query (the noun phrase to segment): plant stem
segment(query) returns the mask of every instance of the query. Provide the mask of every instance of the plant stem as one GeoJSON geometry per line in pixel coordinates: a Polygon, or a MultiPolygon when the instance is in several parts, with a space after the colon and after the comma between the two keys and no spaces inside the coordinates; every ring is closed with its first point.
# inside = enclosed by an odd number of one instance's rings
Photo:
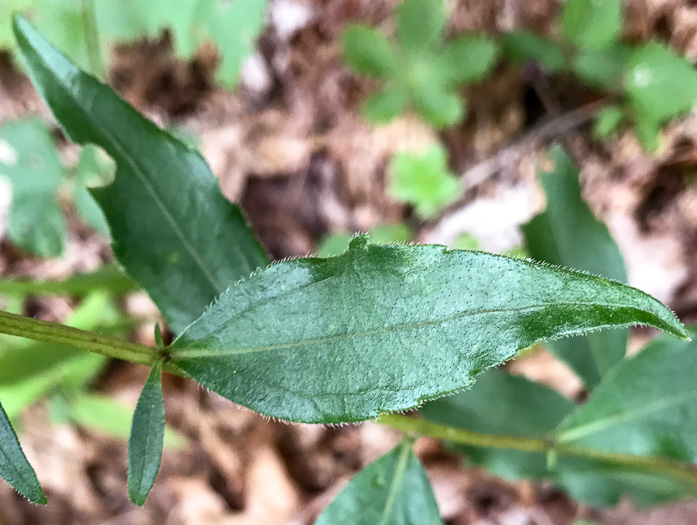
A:
{"type": "Polygon", "coordinates": [[[91,72],[95,76],[101,79],[105,79],[105,68],[102,59],[102,53],[97,24],[94,0],[82,0],[82,10],[85,35],[85,41],[91,72]]]}
{"type": "Polygon", "coordinates": [[[137,284],[115,266],[107,266],[90,273],[74,275],[62,281],[40,281],[28,279],[21,279],[0,281],[0,294],[15,295],[82,295],[98,290],[105,290],[115,294],[124,294],[138,289],[137,284]]]}
{"type": "Polygon", "coordinates": [[[420,419],[398,414],[385,414],[378,419],[377,423],[409,433],[432,437],[455,443],[473,446],[546,453],[551,452],[561,455],[580,457],[646,473],[662,474],[697,488],[697,470],[692,466],[668,459],[651,456],[643,456],[605,452],[558,443],[551,439],[538,439],[486,434],[436,424],[420,419]]]}
{"type": "Polygon", "coordinates": [[[55,323],[35,319],[0,311],[0,333],[27,338],[35,341],[53,343],[69,346],[99,354],[104,356],[151,366],[160,356],[157,350],[144,345],[133,343],[117,338],[74,328],[55,323]]]}

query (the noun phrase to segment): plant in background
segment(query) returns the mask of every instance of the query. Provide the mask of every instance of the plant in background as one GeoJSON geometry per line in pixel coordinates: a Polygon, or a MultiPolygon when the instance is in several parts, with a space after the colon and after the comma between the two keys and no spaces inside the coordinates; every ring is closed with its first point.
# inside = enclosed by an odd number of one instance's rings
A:
{"type": "Polygon", "coordinates": [[[387,122],[409,108],[415,111],[428,123],[439,128],[452,126],[464,118],[466,107],[458,92],[460,87],[479,81],[488,73],[496,61],[497,49],[492,40],[479,35],[462,35],[445,43],[443,35],[447,19],[445,7],[440,0],[407,0],[396,8],[396,35],[394,40],[388,40],[377,29],[364,25],[354,25],[345,30],[342,38],[344,59],[357,73],[378,79],[384,84],[382,90],[372,95],[365,103],[363,110],[366,118],[375,123],[387,122]]]}
{"type": "Polygon", "coordinates": [[[9,122],[0,128],[0,180],[6,183],[6,188],[11,194],[9,222],[9,237],[15,245],[41,257],[56,257],[63,253],[67,232],[66,225],[59,202],[59,193],[71,199],[82,219],[103,235],[108,235],[108,227],[101,211],[87,191],[86,184],[104,183],[110,172],[109,159],[103,159],[95,148],[85,148],[71,177],[67,177],[60,160],[56,146],[48,130],[42,122],[36,118],[9,122]]]}
{"type": "MultiPolygon", "coordinates": [[[[465,447],[471,458],[494,470],[504,466],[530,477],[547,476],[586,500],[600,502],[599,491],[639,493],[653,501],[697,492],[697,475],[690,465],[697,455],[692,438],[697,424],[691,371],[696,354],[685,329],[665,306],[644,293],[615,281],[531,261],[436,246],[371,245],[364,236],[353,239],[346,253],[336,257],[296,259],[268,266],[269,260],[235,205],[225,199],[202,157],[148,121],[106,87],[74,66],[25,20],[17,16],[14,30],[30,77],[66,133],[75,143],[95,143],[113,157],[118,167],[114,183],[92,191],[109,224],[117,259],[157,304],[177,338],[167,348],[156,331],[157,349],[105,335],[0,311],[0,332],[143,364],[152,368],[135,411],[129,441],[128,478],[130,499],[142,505],[159,470],[164,430],[162,371],[183,375],[231,400],[275,418],[306,423],[342,423],[375,419],[408,434],[397,448],[360,471],[316,523],[442,523],[427,476],[413,452],[412,436],[429,435],[465,447]],[[536,342],[586,334],[601,328],[623,328],[635,324],[649,324],[683,340],[660,339],[634,358],[620,360],[604,376],[586,404],[577,406],[550,390],[499,371],[484,372],[512,358],[536,342]],[[428,400],[472,388],[475,376],[481,377],[472,390],[425,405],[424,419],[391,414],[415,407],[428,400]],[[432,421],[451,417],[449,426],[432,421]]],[[[6,417],[0,411],[0,475],[33,502],[47,501],[6,417]]]]}
{"type": "Polygon", "coordinates": [[[557,41],[547,39],[527,30],[517,31],[503,36],[503,55],[513,62],[535,60],[551,73],[570,71],[590,86],[605,91],[618,102],[609,104],[596,116],[595,133],[598,138],[608,138],[627,120],[635,122],[637,135],[647,149],[654,150],[659,146],[660,126],[689,110],[697,101],[697,73],[692,64],[662,43],[652,42],[636,45],[624,43],[621,38],[623,19],[621,0],[568,0],[562,4],[559,19],[561,40],[557,41]]]}
{"type": "Polygon", "coordinates": [[[265,27],[268,0],[179,0],[173,9],[171,0],[11,0],[3,0],[0,10],[0,49],[12,49],[14,42],[11,31],[10,21],[12,12],[23,12],[64,52],[84,68],[99,76],[103,76],[108,69],[109,56],[108,49],[112,44],[135,42],[145,38],[159,38],[164,30],[170,31],[175,55],[184,60],[190,60],[203,42],[210,42],[216,45],[220,53],[220,63],[217,74],[219,82],[229,89],[236,85],[244,60],[253,52],[255,43],[265,27]]]}

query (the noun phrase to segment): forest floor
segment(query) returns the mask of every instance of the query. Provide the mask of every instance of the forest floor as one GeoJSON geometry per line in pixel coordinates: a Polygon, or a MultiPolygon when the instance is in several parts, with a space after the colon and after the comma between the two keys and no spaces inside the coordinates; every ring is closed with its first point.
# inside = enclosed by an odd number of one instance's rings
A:
{"type": "MultiPolygon", "coordinates": [[[[630,131],[602,144],[592,140],[589,123],[602,97],[563,76],[553,77],[501,66],[489,80],[468,92],[470,115],[466,122],[440,135],[407,116],[378,129],[362,121],[359,107],[372,85],[352,75],[343,63],[337,43],[342,26],[353,19],[379,24],[389,17],[392,0],[287,0],[302,7],[298,20],[274,21],[260,43],[254,71],[248,71],[235,94],[221,90],[213,81],[214,54],[204,48],[190,64],[172,58],[167,39],[116,48],[109,80],[121,95],[158,123],[176,124],[196,137],[226,196],[241,204],[254,229],[275,259],[308,255],[329,232],[359,231],[402,220],[414,228],[418,242],[450,243],[460,232],[473,235],[484,250],[503,251],[521,243],[518,227],[545,206],[535,172],[549,145],[561,141],[580,164],[585,196],[595,213],[607,223],[625,258],[631,282],[670,305],[684,321],[697,321],[697,115],[691,115],[665,129],[661,150],[653,156],[644,152],[630,131]],[[424,148],[442,139],[466,190],[446,212],[432,221],[422,222],[386,192],[386,165],[394,152],[424,148]]],[[[48,422],[45,404],[39,403],[24,414],[22,442],[51,501],[45,509],[27,504],[4,484],[0,484],[0,524],[117,524],[308,525],[357,470],[395,445],[400,436],[374,423],[333,428],[271,422],[177,377],[167,377],[164,385],[168,423],[189,439],[185,448],[165,451],[160,475],[146,506],[138,509],[128,502],[126,487],[126,443],[93,430],[48,422]]],[[[608,525],[697,524],[697,504],[682,502],[640,512],[628,501],[601,513],[579,506],[549,484],[505,482],[477,469],[466,469],[461,459],[431,439],[421,439],[416,448],[430,475],[447,525],[565,525],[580,517],[608,525]]],[[[35,260],[3,241],[0,245],[0,274],[4,277],[55,279],[95,269],[113,259],[107,240],[86,230],[73,216],[67,253],[61,260],[35,260]]],[[[548,31],[558,6],[555,0],[452,0],[452,30],[479,29],[495,32],[522,26],[548,31]]],[[[697,9],[690,0],[639,0],[629,3],[628,38],[639,40],[662,38],[697,60],[697,9]]],[[[0,123],[34,112],[53,122],[26,78],[0,55],[0,123]]],[[[143,367],[113,362],[93,387],[134,406],[148,371],[143,367]]],[[[581,387],[571,373],[541,350],[515,365],[519,371],[554,386],[568,396],[579,396],[581,387]]],[[[62,322],[76,304],[72,298],[33,298],[24,306],[27,314],[62,322]]],[[[154,306],[140,293],[124,299],[122,308],[137,315],[153,314],[154,306]]],[[[132,338],[152,345],[151,325],[133,331],[132,338]]],[[[652,334],[639,330],[632,335],[636,343],[652,334]]],[[[64,155],[74,154],[70,146],[63,144],[64,155]]]]}

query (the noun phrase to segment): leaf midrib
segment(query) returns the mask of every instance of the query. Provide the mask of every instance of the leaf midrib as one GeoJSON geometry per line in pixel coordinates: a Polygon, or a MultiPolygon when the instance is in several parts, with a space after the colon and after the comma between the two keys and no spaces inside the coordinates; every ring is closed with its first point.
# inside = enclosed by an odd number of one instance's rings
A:
{"type": "MultiPolygon", "coordinates": [[[[181,349],[172,348],[170,354],[171,358],[196,358],[230,356],[276,350],[283,350],[311,345],[371,336],[387,332],[416,329],[431,326],[436,326],[468,317],[498,313],[530,312],[551,307],[578,306],[609,308],[618,308],[639,309],[635,306],[628,305],[576,302],[565,303],[557,302],[519,307],[484,309],[460,312],[447,318],[416,323],[408,323],[386,326],[361,332],[334,335],[290,343],[278,344],[266,346],[237,349],[224,349],[220,350],[205,348],[186,347],[181,349]]],[[[577,329],[562,332],[564,336],[579,333],[585,333],[587,330],[577,329]]],[[[595,325],[594,329],[609,327],[620,326],[616,324],[595,325]]]]}
{"type": "MultiPolygon", "coordinates": [[[[73,96],[69,88],[65,85],[62,77],[54,73],[52,69],[45,67],[57,80],[56,85],[60,86],[65,94],[78,106],[94,128],[98,130],[104,135],[105,139],[112,142],[120,154],[131,167],[133,171],[144,186],[162,213],[176,235],[181,241],[184,247],[194,261],[199,267],[206,278],[213,287],[216,294],[222,294],[226,289],[218,282],[191,245],[184,234],[179,225],[162,201],[152,185],[147,179],[145,175],[145,171],[135,158],[131,157],[120,141],[105,128],[101,127],[98,123],[80,102],[78,99],[73,96]]],[[[99,83],[100,87],[104,87],[104,84],[99,83]]]]}
{"type": "Polygon", "coordinates": [[[379,525],[387,525],[399,491],[403,483],[406,470],[411,451],[411,446],[405,443],[401,446],[395,471],[380,519],[379,525]]]}

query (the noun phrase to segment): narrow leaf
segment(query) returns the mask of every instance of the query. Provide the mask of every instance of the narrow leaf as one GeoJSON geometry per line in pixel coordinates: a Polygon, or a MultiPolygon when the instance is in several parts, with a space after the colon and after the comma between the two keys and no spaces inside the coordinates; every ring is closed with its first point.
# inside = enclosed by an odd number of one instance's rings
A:
{"type": "Polygon", "coordinates": [[[347,486],[325,510],[318,518],[314,525],[334,525],[338,524],[365,525],[443,525],[438,508],[426,473],[413,452],[410,444],[403,443],[392,451],[367,466],[354,476],[347,486]]]}
{"type": "Polygon", "coordinates": [[[23,17],[15,16],[13,28],[32,81],[69,137],[78,144],[98,144],[114,159],[118,166],[115,181],[109,186],[91,191],[107,216],[114,242],[114,252],[126,269],[150,294],[175,332],[179,333],[201,313],[212,300],[241,278],[268,264],[268,258],[250,230],[238,208],[224,198],[214,177],[202,157],[143,117],[105,85],[81,71],[49,43],[23,17]]]}
{"type": "Polygon", "coordinates": [[[161,382],[162,370],[162,363],[158,361],[152,369],[137,404],[133,418],[128,445],[128,478],[129,496],[132,502],[141,506],[145,501],[153,485],[160,467],[165,429],[165,413],[161,382]]]}
{"type": "MultiPolygon", "coordinates": [[[[622,257],[606,226],[597,220],[582,198],[577,169],[562,148],[557,146],[549,154],[554,168],[539,175],[547,197],[546,211],[531,220],[523,229],[528,251],[533,259],[557,265],[571,267],[625,283],[627,279],[622,257]]],[[[589,387],[595,386],[603,375],[624,356],[627,342],[627,330],[609,330],[581,337],[552,341],[549,345],[558,356],[569,364],[589,387]]]]}
{"type": "Polygon", "coordinates": [[[357,237],[343,256],[325,259],[299,259],[278,264],[230,289],[170,347],[171,365],[225,397],[270,416],[302,422],[333,423],[370,419],[384,412],[407,410],[429,399],[469,387],[475,375],[515,356],[521,350],[541,340],[578,334],[607,327],[641,323],[655,326],[681,338],[685,336],[684,328],[664,305],[640,291],[605,279],[517,259],[470,251],[449,251],[443,246],[368,245],[366,237],[357,237]]]}
{"type": "Polygon", "coordinates": [[[24,455],[16,435],[2,406],[0,406],[0,476],[4,479],[17,491],[33,503],[46,504],[47,500],[40,486],[34,471],[24,455]]]}

